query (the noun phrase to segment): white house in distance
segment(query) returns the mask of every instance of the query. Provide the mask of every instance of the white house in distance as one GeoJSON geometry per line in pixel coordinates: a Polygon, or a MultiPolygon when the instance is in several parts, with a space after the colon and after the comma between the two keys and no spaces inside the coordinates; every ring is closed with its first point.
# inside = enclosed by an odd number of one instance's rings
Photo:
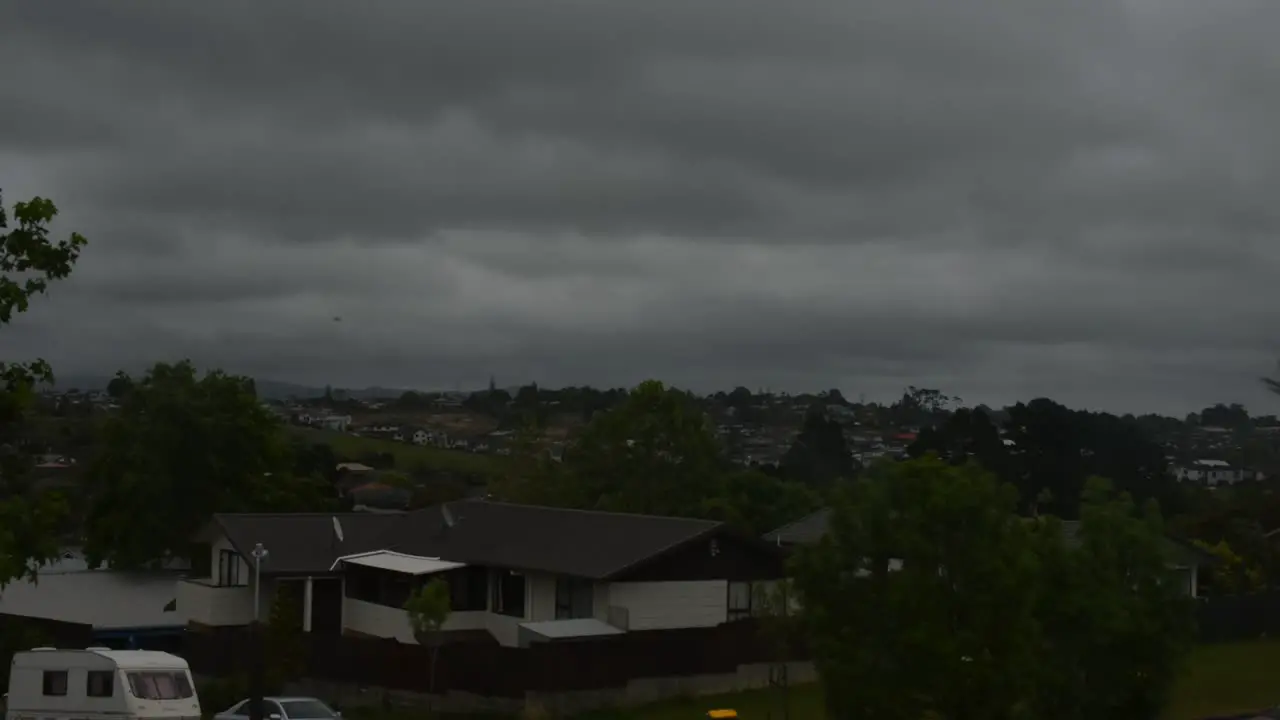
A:
{"type": "Polygon", "coordinates": [[[198,539],[210,545],[212,577],[183,579],[177,586],[177,613],[193,626],[236,626],[251,623],[254,594],[252,552],[258,542],[269,552],[262,566],[261,612],[265,614],[276,592],[291,592],[301,600],[304,631],[414,640],[404,604],[412,590],[436,576],[448,580],[453,608],[444,629],[452,641],[495,642],[504,646],[650,630],[713,626],[751,615],[752,583],[782,578],[784,553],[757,538],[740,536],[719,522],[505,504],[476,499],[402,514],[232,514],[216,516],[198,539]]]}
{"type": "Polygon", "coordinates": [[[1199,484],[1209,487],[1216,487],[1226,485],[1232,485],[1238,482],[1260,480],[1264,477],[1263,473],[1239,468],[1221,460],[1209,459],[1201,459],[1185,465],[1176,466],[1173,470],[1175,478],[1181,482],[1190,482],[1199,484]]]}

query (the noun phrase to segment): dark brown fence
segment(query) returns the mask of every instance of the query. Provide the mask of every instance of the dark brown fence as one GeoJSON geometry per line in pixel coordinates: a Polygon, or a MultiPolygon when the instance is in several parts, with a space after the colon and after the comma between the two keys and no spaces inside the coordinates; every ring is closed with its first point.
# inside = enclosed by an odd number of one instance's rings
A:
{"type": "MultiPolygon", "coordinates": [[[[91,625],[0,613],[0,638],[6,644],[19,644],[33,642],[63,648],[84,648],[93,645],[93,631],[91,625]]],[[[10,652],[31,648],[13,647],[5,649],[10,652]]]]}
{"type": "MultiPolygon", "coordinates": [[[[742,664],[768,661],[775,654],[755,623],[746,621],[709,628],[663,631],[637,631],[606,639],[537,644],[525,650],[478,643],[450,644],[440,648],[434,682],[435,692],[458,691],[493,697],[519,697],[528,691],[553,692],[621,687],[634,678],[730,673],[742,664]]],[[[423,692],[429,686],[430,650],[415,644],[402,644],[395,640],[311,635],[304,635],[307,677],[319,680],[423,692]]],[[[245,630],[188,631],[183,653],[195,672],[225,678],[243,673],[252,654],[252,639],[245,630]]]]}
{"type": "Polygon", "coordinates": [[[1280,634],[1280,590],[1247,595],[1198,598],[1196,609],[1198,631],[1201,641],[1210,643],[1239,641],[1280,634]]]}

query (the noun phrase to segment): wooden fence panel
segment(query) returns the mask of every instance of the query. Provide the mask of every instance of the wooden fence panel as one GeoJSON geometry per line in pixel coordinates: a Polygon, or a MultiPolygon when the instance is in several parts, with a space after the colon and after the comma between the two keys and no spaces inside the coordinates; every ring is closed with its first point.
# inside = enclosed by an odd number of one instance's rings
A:
{"type": "MultiPolygon", "coordinates": [[[[457,691],[493,697],[518,697],[527,691],[556,692],[620,687],[637,678],[732,673],[741,664],[767,661],[772,654],[755,624],[748,621],[715,627],[665,631],[638,631],[611,638],[537,644],[524,650],[483,643],[457,643],[440,647],[433,684],[431,680],[431,649],[390,639],[306,635],[306,676],[318,680],[422,692],[432,687],[438,693],[457,691]]],[[[247,630],[188,631],[183,652],[195,672],[225,677],[243,672],[253,644],[247,630]]]]}
{"type": "Polygon", "coordinates": [[[1196,616],[1198,636],[1204,642],[1214,643],[1247,640],[1280,633],[1280,590],[1247,595],[1201,598],[1196,601],[1196,616]]]}

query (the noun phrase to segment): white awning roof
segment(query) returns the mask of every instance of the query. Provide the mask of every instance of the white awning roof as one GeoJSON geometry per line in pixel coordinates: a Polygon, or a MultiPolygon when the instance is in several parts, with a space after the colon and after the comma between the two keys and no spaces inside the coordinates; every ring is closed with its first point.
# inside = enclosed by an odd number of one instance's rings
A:
{"type": "Polygon", "coordinates": [[[520,623],[521,627],[549,639],[591,637],[607,636],[624,634],[626,632],[601,620],[590,618],[582,618],[520,623]]]}
{"type": "Polygon", "coordinates": [[[340,557],[334,563],[330,570],[334,570],[342,563],[357,565],[404,574],[417,576],[437,573],[467,566],[465,564],[433,558],[416,556],[385,550],[340,557]]]}

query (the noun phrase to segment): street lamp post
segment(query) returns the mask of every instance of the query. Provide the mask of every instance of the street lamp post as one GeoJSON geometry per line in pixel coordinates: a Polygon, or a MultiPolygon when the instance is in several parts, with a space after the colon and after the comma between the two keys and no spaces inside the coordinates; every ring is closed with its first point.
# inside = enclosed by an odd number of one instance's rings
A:
{"type": "Polygon", "coordinates": [[[268,557],[269,553],[262,543],[257,543],[251,552],[251,555],[254,561],[254,584],[253,607],[253,621],[255,625],[259,622],[260,614],[260,587],[261,567],[262,561],[268,557]]]}
{"type": "Polygon", "coordinates": [[[252,635],[253,645],[251,664],[250,691],[250,720],[264,720],[264,703],[265,665],[263,635],[260,622],[261,564],[270,555],[262,543],[256,543],[250,554],[254,562],[253,613],[252,635]]]}

